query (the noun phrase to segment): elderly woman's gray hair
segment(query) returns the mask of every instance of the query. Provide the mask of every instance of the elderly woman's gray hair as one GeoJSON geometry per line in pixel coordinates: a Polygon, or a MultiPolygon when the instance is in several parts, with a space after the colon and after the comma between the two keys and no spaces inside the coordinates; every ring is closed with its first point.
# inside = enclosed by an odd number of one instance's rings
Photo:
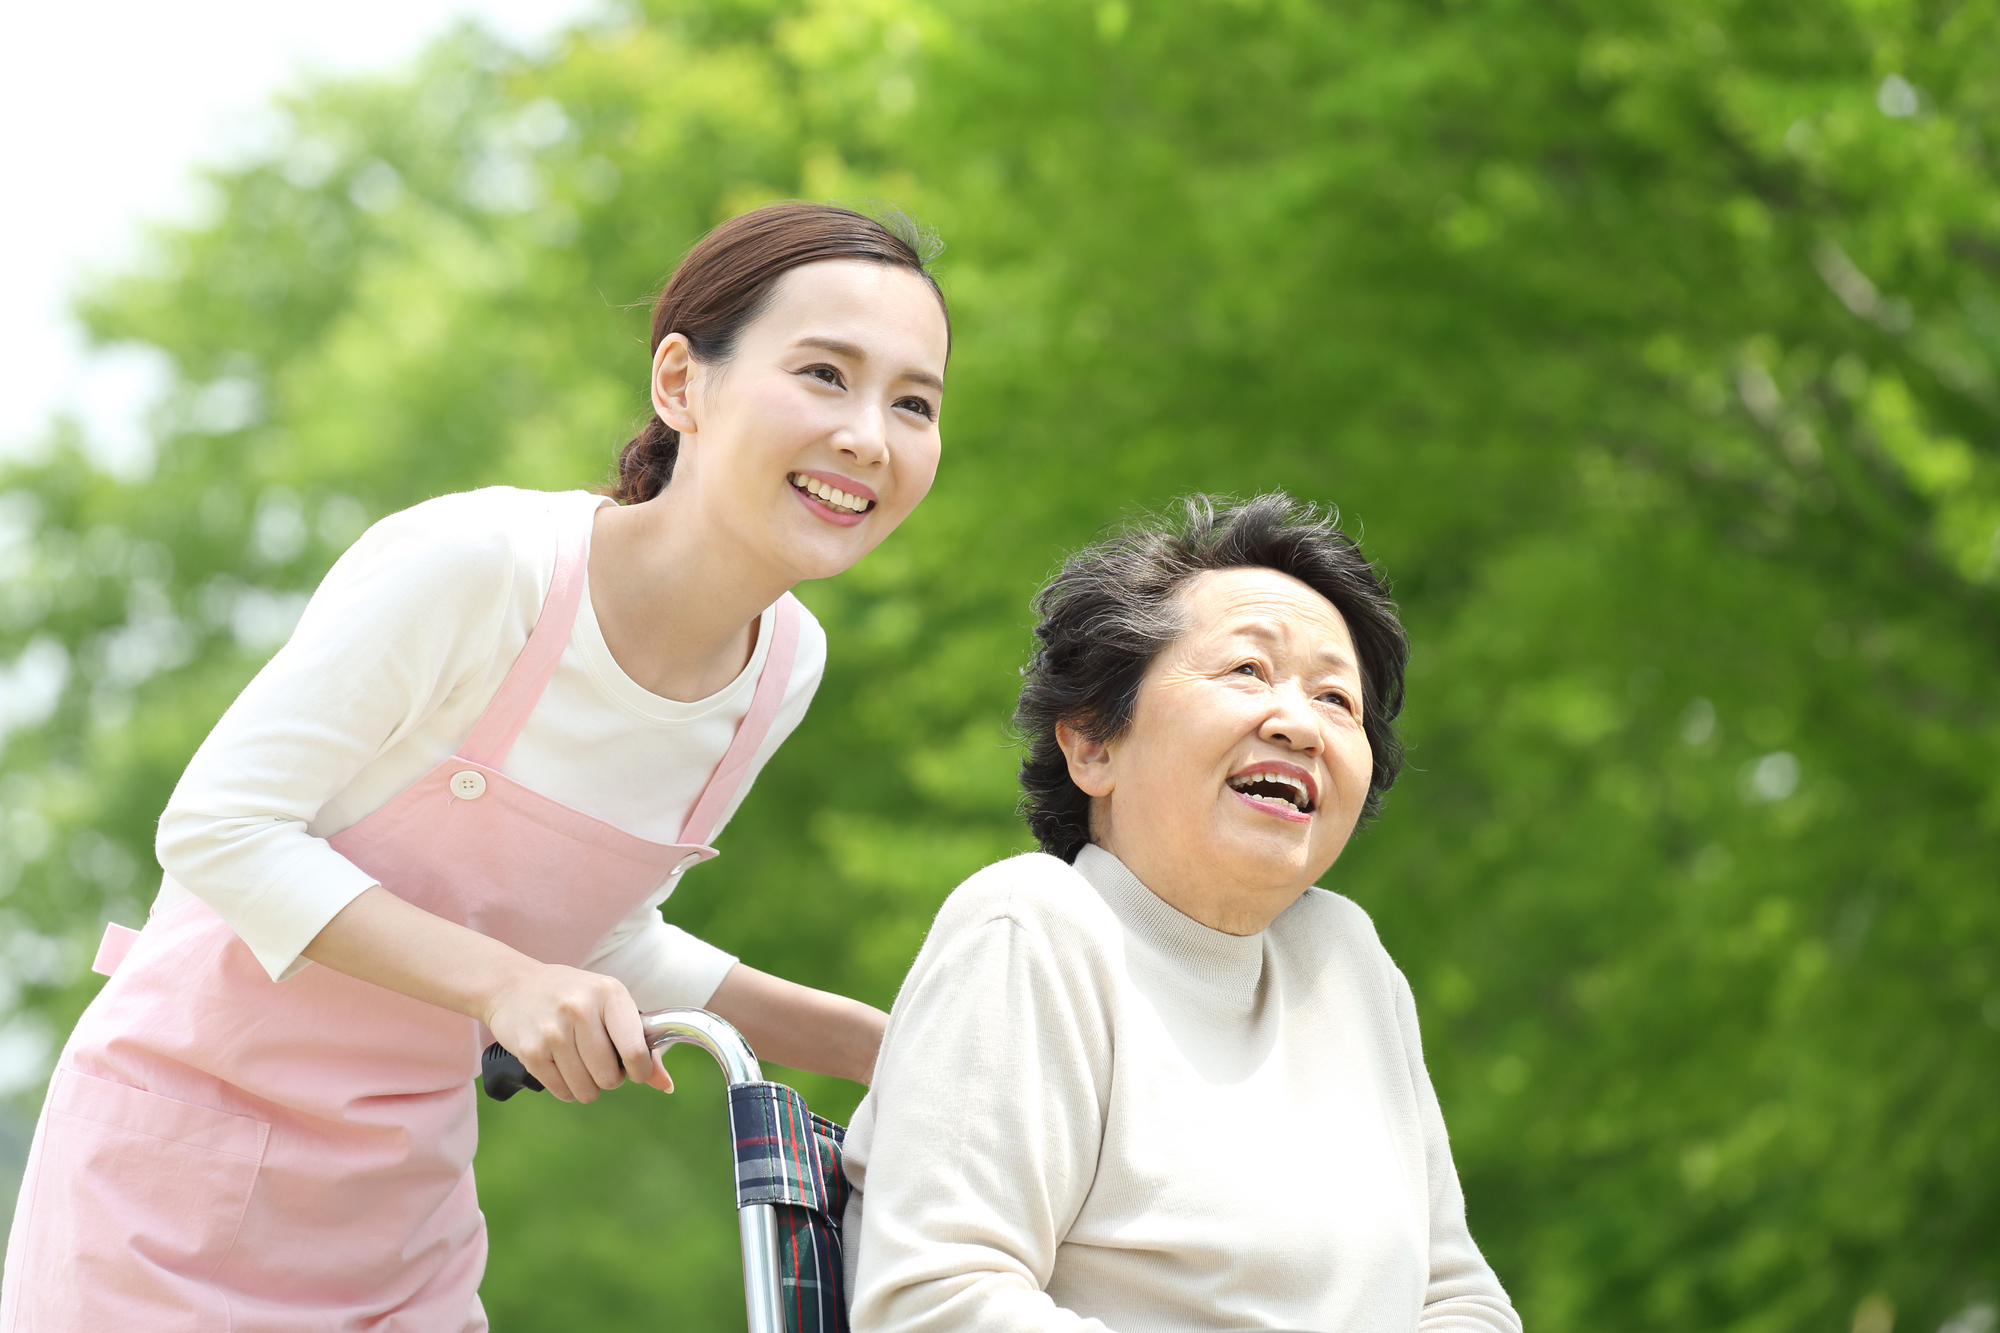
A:
{"type": "Polygon", "coordinates": [[[1345,619],[1359,659],[1363,689],[1363,722],[1374,760],[1362,821],[1373,817],[1401,768],[1402,749],[1393,723],[1401,708],[1408,643],[1387,587],[1353,541],[1337,528],[1338,515],[1278,492],[1220,507],[1205,494],[1185,497],[1174,515],[1138,522],[1072,556],[1036,598],[1038,647],[1027,666],[1013,725],[1028,749],[1021,768],[1022,812],[1043,851],[1072,862],[1089,839],[1090,798],[1072,780],[1055,731],[1064,721],[1096,741],[1114,740],[1130,725],[1142,679],[1155,657],[1184,632],[1179,594],[1191,579],[1208,571],[1265,567],[1297,579],[1325,597],[1345,619]]]}

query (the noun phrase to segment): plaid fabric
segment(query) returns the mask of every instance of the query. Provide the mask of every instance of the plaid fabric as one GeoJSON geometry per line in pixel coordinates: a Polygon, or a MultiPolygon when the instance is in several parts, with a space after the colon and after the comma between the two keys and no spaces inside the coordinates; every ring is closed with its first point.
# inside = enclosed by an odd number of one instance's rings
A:
{"type": "Polygon", "coordinates": [[[840,1227],[850,1189],[840,1165],[844,1128],[812,1113],[797,1092],[779,1083],[738,1085],[730,1090],[730,1117],[734,1137],[738,1207],[763,1203],[775,1205],[783,1299],[789,1333],[848,1333],[840,1227]]]}

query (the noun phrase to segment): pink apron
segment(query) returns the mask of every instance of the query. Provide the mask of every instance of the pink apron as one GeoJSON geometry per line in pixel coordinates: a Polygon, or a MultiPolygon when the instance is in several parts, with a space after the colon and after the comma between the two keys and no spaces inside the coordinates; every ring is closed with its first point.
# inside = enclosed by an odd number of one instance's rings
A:
{"type": "MultiPolygon", "coordinates": [[[[0,1333],[361,1330],[463,1333],[488,1327],[477,1296],[487,1249],[471,1166],[478,1132],[472,1090],[483,1033],[478,1022],[316,965],[276,985],[233,931],[200,899],[187,899],[150,919],[142,933],[112,925],[95,966],[112,977],[79,1021],[55,1072],[27,1167],[0,1300],[0,1333]]],[[[653,844],[539,794],[498,771],[564,652],[585,583],[590,520],[562,533],[553,581],[531,638],[462,749],[330,844],[401,898],[548,962],[574,965],[672,872],[716,855],[705,843],[768,733],[790,677],[801,613],[789,593],[778,603],[773,641],[748,713],[673,845],[653,844]]]]}

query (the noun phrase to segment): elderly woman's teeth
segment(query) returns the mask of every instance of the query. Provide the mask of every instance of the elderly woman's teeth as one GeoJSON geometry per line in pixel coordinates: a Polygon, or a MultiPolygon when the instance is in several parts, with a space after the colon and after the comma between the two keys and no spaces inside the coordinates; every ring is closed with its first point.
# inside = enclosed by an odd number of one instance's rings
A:
{"type": "Polygon", "coordinates": [[[802,473],[793,473],[789,479],[792,485],[814,496],[830,507],[855,514],[864,513],[872,507],[874,502],[857,497],[802,473]]]}
{"type": "Polygon", "coordinates": [[[1235,791],[1260,798],[1283,802],[1302,812],[1309,812],[1311,808],[1305,785],[1296,779],[1282,774],[1270,772],[1253,772],[1231,779],[1228,785],[1235,791]]]}

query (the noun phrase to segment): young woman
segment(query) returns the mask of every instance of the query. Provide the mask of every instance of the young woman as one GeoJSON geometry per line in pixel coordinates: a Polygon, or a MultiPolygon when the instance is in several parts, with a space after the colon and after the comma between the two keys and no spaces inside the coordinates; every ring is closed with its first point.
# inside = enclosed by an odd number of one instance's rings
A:
{"type": "Polygon", "coordinates": [[[484,1025],[561,1099],[586,1101],[629,1078],[671,1088],[640,1034],[640,1008],[705,1004],[777,1062],[867,1081],[886,1017],[876,1009],[758,972],[664,923],[657,910],[808,706],[825,662],[824,634],[787,589],[847,569],[887,536],[926,494],[935,473],[949,320],[918,238],[839,208],[786,203],[741,216],[704,237],[675,272],[653,311],[652,422],[624,449],[614,496],[491,489],[435,499],[381,521],[332,568],[289,642],[245,690],[194,757],[162,818],[157,851],[168,876],[143,932],[111,929],[97,966],[111,977],[65,1046],[37,1132],[9,1247],[0,1330],[485,1329],[477,1292],[487,1250],[470,1167],[477,1133],[471,1089],[484,1025]]]}

